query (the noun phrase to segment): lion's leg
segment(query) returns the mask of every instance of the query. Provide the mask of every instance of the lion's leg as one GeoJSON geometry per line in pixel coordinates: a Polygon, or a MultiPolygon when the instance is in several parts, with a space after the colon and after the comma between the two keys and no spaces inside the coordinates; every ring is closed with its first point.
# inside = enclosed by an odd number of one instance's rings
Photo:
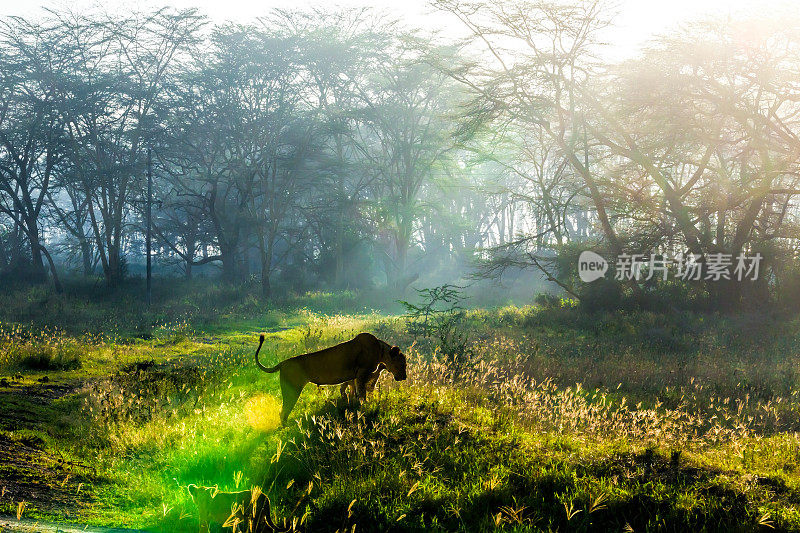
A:
{"type": "Polygon", "coordinates": [[[342,399],[347,399],[348,388],[350,387],[351,383],[352,382],[343,382],[340,387],[340,391],[342,399]]]}
{"type": "Polygon", "coordinates": [[[350,406],[357,402],[356,391],[356,380],[352,380],[342,384],[340,389],[342,397],[346,405],[350,406]]]}
{"type": "Polygon", "coordinates": [[[366,383],[366,393],[369,394],[373,393],[377,383],[378,379],[377,377],[371,377],[366,383]]]}
{"type": "Polygon", "coordinates": [[[369,374],[359,374],[354,381],[355,383],[356,394],[358,398],[362,402],[366,400],[367,382],[369,378],[369,374]]]}
{"type": "Polygon", "coordinates": [[[304,383],[300,384],[295,384],[281,375],[281,386],[283,403],[281,417],[282,424],[285,425],[289,415],[296,403],[302,390],[304,383]]]}
{"type": "Polygon", "coordinates": [[[377,383],[381,375],[382,371],[386,368],[384,364],[385,363],[381,363],[375,372],[368,376],[366,386],[366,392],[369,394],[373,393],[377,383]]]}

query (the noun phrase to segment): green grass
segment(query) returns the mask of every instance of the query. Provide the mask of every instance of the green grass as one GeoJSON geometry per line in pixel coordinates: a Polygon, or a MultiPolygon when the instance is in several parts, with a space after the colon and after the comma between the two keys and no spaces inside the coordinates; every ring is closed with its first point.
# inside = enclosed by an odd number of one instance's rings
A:
{"type": "Polygon", "coordinates": [[[117,303],[111,295],[95,304],[79,292],[57,297],[41,292],[9,294],[0,337],[0,396],[0,453],[29,453],[38,470],[0,463],[0,477],[17,487],[0,500],[0,512],[14,515],[25,484],[41,486],[42,499],[28,496],[25,515],[167,531],[197,531],[197,518],[185,487],[191,482],[233,490],[259,485],[268,493],[279,518],[295,517],[305,531],[454,531],[707,531],[800,530],[800,325],[795,317],[684,315],[637,312],[588,315],[569,305],[470,310],[461,326],[470,338],[469,352],[455,363],[432,338],[412,338],[403,320],[360,301],[356,294],[313,294],[266,305],[232,289],[209,287],[193,297],[190,285],[160,297],[152,311],[117,303]],[[341,404],[337,388],[306,388],[286,427],[276,427],[280,401],[278,377],[257,371],[251,359],[259,331],[267,331],[264,360],[274,361],[346,340],[364,329],[401,346],[409,357],[409,380],[398,384],[384,375],[373,398],[358,411],[341,404]],[[60,301],[61,313],[34,310],[36,300],[60,301]]]}

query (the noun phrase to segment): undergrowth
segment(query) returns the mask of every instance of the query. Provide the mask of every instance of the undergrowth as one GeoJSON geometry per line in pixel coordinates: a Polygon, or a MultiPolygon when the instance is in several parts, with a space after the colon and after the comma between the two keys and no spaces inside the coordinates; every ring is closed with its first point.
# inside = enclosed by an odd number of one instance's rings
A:
{"type": "MultiPolygon", "coordinates": [[[[93,523],[180,532],[197,530],[197,516],[185,487],[192,483],[236,491],[259,485],[273,502],[275,518],[304,531],[613,531],[707,531],[800,530],[800,368],[797,320],[791,317],[689,315],[642,312],[587,314],[565,300],[541,306],[459,310],[455,334],[466,342],[457,366],[435,333],[415,331],[405,319],[363,309],[359,314],[324,312],[337,297],[324,294],[307,296],[293,307],[241,311],[251,304],[233,299],[221,317],[166,313],[145,327],[116,324],[103,334],[79,331],[72,326],[44,327],[37,321],[3,323],[0,338],[0,400],[6,414],[0,433],[0,451],[13,450],[61,460],[60,480],[6,464],[0,512],[12,513],[25,500],[24,516],[89,520],[93,523]],[[364,329],[402,347],[409,360],[409,380],[397,383],[384,374],[373,398],[357,410],[339,399],[337,390],[308,386],[285,427],[278,427],[280,389],[277,376],[258,371],[251,360],[259,332],[267,331],[262,358],[267,364],[346,340],[364,329]],[[60,510],[24,493],[25,484],[49,483],[49,489],[82,502],[60,510]],[[44,354],[41,366],[28,364],[30,355],[44,354]],[[82,366],[61,365],[74,355],[82,366]]],[[[193,300],[173,305],[201,307],[193,300]]]]}

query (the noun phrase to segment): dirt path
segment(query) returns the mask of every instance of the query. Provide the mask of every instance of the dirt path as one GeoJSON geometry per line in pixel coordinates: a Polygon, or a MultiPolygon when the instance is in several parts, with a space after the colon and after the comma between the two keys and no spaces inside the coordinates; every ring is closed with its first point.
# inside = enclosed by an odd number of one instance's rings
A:
{"type": "Polygon", "coordinates": [[[51,451],[44,441],[33,433],[46,424],[61,420],[67,414],[54,406],[53,402],[75,392],[82,383],[63,385],[38,383],[30,384],[5,383],[0,389],[0,405],[4,411],[0,424],[0,500],[15,502],[26,501],[29,506],[44,510],[69,509],[90,503],[91,497],[86,489],[92,482],[93,472],[90,466],[65,459],[60,453],[51,451]]]}
{"type": "Polygon", "coordinates": [[[144,533],[144,530],[139,530],[115,528],[105,528],[91,527],[87,525],[71,524],[57,524],[24,519],[20,521],[12,518],[6,518],[0,517],[0,533],[107,533],[144,533]]]}

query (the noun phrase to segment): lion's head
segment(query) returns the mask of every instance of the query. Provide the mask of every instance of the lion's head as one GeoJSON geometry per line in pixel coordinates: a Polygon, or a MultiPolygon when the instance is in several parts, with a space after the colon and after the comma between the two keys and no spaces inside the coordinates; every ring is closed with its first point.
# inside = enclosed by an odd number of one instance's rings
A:
{"type": "Polygon", "coordinates": [[[218,491],[218,487],[216,486],[212,487],[198,486],[194,484],[190,484],[187,488],[192,499],[198,506],[205,505],[215,496],[218,491]]]}

